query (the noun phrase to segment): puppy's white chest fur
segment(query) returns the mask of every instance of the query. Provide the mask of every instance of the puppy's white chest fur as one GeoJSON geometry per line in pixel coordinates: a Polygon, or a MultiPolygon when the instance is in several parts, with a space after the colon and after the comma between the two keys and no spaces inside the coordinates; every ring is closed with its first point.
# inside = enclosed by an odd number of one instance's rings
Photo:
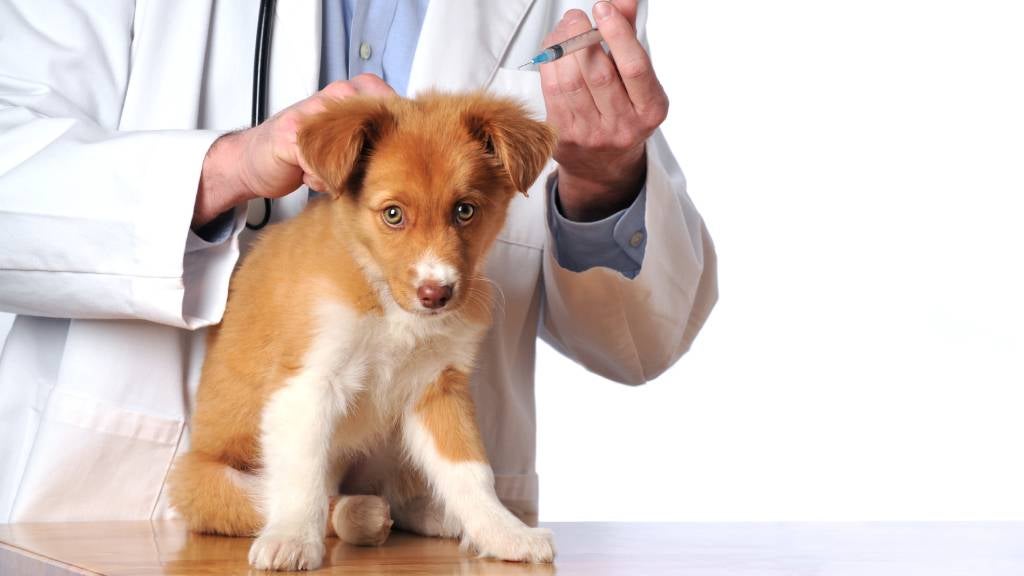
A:
{"type": "Polygon", "coordinates": [[[384,314],[361,314],[340,302],[323,302],[318,307],[318,325],[300,373],[289,381],[275,396],[290,395],[288,388],[305,391],[309,401],[325,401],[334,406],[332,417],[342,419],[352,418],[358,430],[342,425],[348,433],[362,436],[384,431],[423,391],[446,367],[469,369],[478,338],[482,337],[483,327],[469,324],[453,315],[430,317],[409,313],[395,306],[385,309],[384,314]]]}

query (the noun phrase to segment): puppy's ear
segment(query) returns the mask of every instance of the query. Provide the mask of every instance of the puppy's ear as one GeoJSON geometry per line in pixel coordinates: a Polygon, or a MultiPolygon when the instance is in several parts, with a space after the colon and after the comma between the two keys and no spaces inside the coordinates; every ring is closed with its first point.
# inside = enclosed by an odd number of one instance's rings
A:
{"type": "Polygon", "coordinates": [[[336,197],[348,190],[357,191],[361,186],[368,162],[377,142],[394,128],[395,118],[385,98],[356,96],[330,102],[325,110],[308,118],[298,132],[297,142],[303,168],[324,182],[329,193],[336,197]]]}
{"type": "Polygon", "coordinates": [[[471,135],[480,141],[487,153],[494,155],[507,173],[515,189],[526,195],[529,187],[536,179],[554,151],[557,140],[554,129],[545,123],[532,119],[524,106],[514,100],[478,95],[469,104],[463,116],[464,124],[471,135]]]}

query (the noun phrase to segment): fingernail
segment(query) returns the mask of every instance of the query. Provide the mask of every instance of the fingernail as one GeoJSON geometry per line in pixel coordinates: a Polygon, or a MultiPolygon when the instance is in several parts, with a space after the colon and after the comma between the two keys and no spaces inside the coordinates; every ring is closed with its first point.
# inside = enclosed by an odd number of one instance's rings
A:
{"type": "Polygon", "coordinates": [[[610,2],[606,1],[598,1],[594,6],[594,11],[596,19],[600,20],[604,20],[611,16],[613,9],[613,7],[610,2]]]}
{"type": "Polygon", "coordinates": [[[568,24],[572,24],[586,19],[585,13],[581,13],[580,11],[571,11],[566,13],[564,17],[564,21],[568,24]]]}

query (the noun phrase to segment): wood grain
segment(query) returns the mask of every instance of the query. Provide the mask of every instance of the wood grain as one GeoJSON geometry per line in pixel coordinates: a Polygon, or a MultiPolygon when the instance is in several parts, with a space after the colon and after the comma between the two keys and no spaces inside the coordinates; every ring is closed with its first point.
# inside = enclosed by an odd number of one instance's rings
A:
{"type": "MultiPolygon", "coordinates": [[[[864,575],[926,574],[930,576],[961,575],[1007,576],[1024,574],[1024,523],[866,523],[697,523],[675,524],[639,523],[567,523],[545,525],[554,531],[559,554],[554,565],[525,565],[473,558],[452,541],[422,538],[396,531],[381,548],[359,548],[330,538],[325,567],[311,574],[375,575],[380,574],[511,575],[544,574],[601,576],[623,574],[635,575],[690,574],[703,576],[864,575]]],[[[246,558],[251,539],[193,535],[187,532],[181,522],[133,522],[0,525],[0,573],[4,576],[29,575],[176,575],[251,574],[246,558]]]]}
{"type": "Polygon", "coordinates": [[[9,575],[30,574],[34,576],[95,576],[94,572],[88,571],[53,560],[26,550],[19,549],[0,542],[0,574],[9,575]]]}

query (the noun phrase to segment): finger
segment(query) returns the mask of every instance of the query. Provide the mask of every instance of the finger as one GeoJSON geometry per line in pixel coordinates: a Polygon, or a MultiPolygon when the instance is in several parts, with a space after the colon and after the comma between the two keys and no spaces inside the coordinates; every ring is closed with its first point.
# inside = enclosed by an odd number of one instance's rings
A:
{"type": "Polygon", "coordinates": [[[593,10],[597,25],[605,41],[608,45],[619,75],[634,106],[638,113],[644,113],[647,109],[660,105],[665,98],[664,92],[654,73],[649,56],[636,37],[634,28],[622,13],[608,1],[602,1],[595,4],[593,10]]]}
{"type": "Polygon", "coordinates": [[[308,116],[321,112],[326,109],[327,102],[340,100],[358,94],[356,88],[348,81],[339,80],[329,84],[312,96],[291,106],[289,109],[298,112],[300,116],[308,116]]]}
{"type": "Polygon", "coordinates": [[[393,88],[389,85],[380,77],[369,73],[364,73],[356,76],[349,81],[355,88],[358,93],[373,96],[389,96],[397,94],[393,88]]]}
{"type": "MultiPolygon", "coordinates": [[[[570,126],[572,117],[563,94],[561,90],[556,67],[550,63],[540,65],[541,82],[547,113],[547,120],[557,127],[562,128],[570,126]]],[[[544,41],[544,46],[549,46],[559,42],[568,37],[565,31],[565,21],[564,16],[547,36],[544,41]]]]}
{"type": "MultiPolygon", "coordinates": [[[[560,91],[570,112],[574,118],[588,126],[600,121],[600,115],[578,60],[574,55],[554,61],[552,64],[556,69],[560,91]]],[[[563,18],[564,26],[564,32],[570,37],[586,32],[592,28],[589,18],[583,11],[575,9],[567,12],[563,18]]]]}
{"type": "Polygon", "coordinates": [[[303,168],[304,173],[303,178],[303,184],[315,191],[327,191],[329,188],[325,181],[308,170],[303,168]]]}
{"type": "Polygon", "coordinates": [[[633,105],[612,60],[603,50],[600,45],[595,45],[572,55],[577,60],[598,112],[603,119],[608,122],[614,119],[634,115],[633,105]]]}
{"type": "Polygon", "coordinates": [[[319,95],[338,100],[357,94],[356,87],[349,81],[340,80],[332,82],[323,88],[319,93],[319,95]]]}
{"type": "Polygon", "coordinates": [[[546,117],[547,121],[558,129],[560,139],[566,135],[564,131],[572,126],[572,115],[568,107],[566,100],[561,92],[557,71],[554,65],[545,64],[540,67],[541,83],[547,113],[546,117]]]}
{"type": "Polygon", "coordinates": [[[570,35],[566,30],[566,15],[563,16],[556,25],[554,29],[544,38],[543,45],[545,48],[563,41],[570,37],[570,35]]]}

